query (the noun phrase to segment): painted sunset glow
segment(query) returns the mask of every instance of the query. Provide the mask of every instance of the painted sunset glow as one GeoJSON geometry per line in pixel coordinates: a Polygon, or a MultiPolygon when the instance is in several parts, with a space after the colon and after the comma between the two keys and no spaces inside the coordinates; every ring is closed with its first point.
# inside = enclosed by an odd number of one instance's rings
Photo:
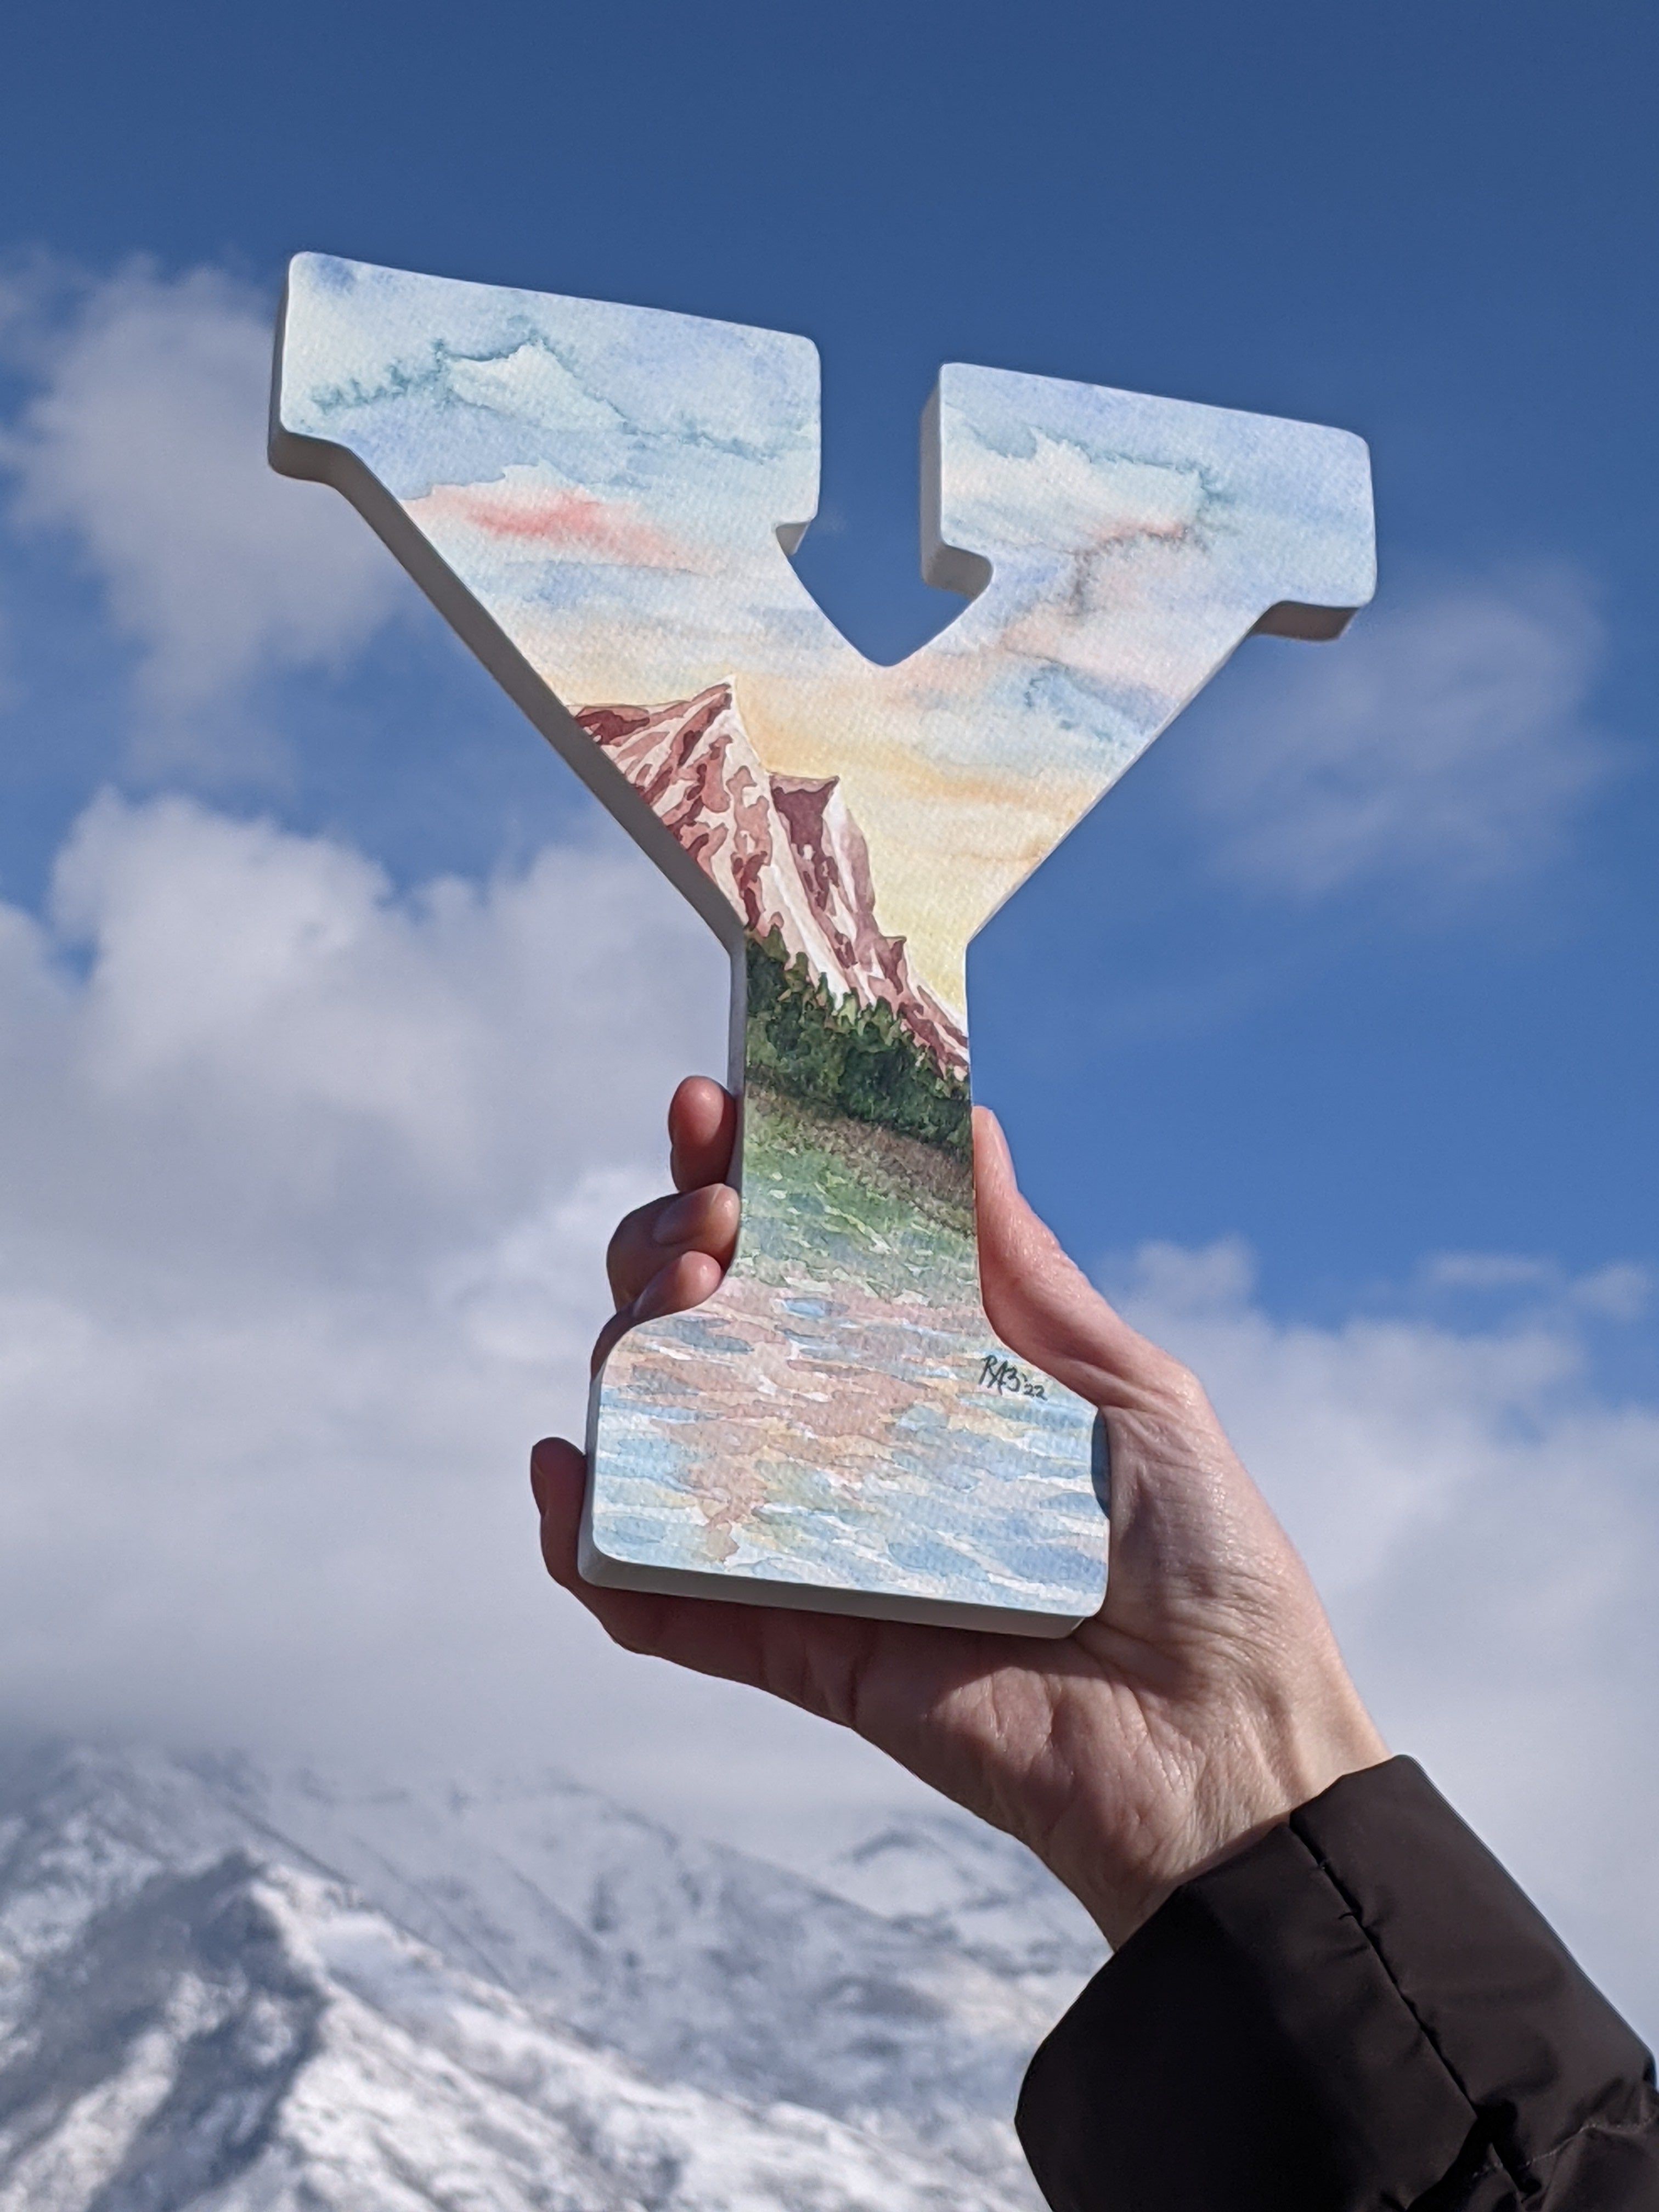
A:
{"type": "Polygon", "coordinates": [[[1362,441],[1330,429],[995,370],[953,366],[941,374],[942,537],[990,561],[993,583],[944,634],[894,670],[875,669],[839,635],[798,580],[775,533],[808,520],[817,504],[818,374],[816,349],[804,338],[659,312],[453,283],[307,255],[294,264],[283,385],[286,427],[357,452],[565,703],[684,700],[718,677],[732,680],[750,738],[769,769],[839,775],[870,844],[888,929],[904,935],[927,982],[962,1015],[964,947],[976,930],[1196,691],[1268,607],[1286,600],[1342,609],[1364,604],[1373,585],[1368,464],[1362,441]]]}
{"type": "Polygon", "coordinates": [[[629,1333],[596,1385],[586,1571],[602,1579],[680,1578],[1061,1629],[1097,1606],[1105,1581],[1097,1427],[1091,1408],[1022,1368],[992,1335],[979,1301],[969,1135],[965,952],[974,933],[1273,606],[1352,609],[1372,588],[1369,474],[1362,442],[1341,432],[1000,370],[947,367],[937,394],[939,539],[989,564],[990,581],[946,631],[895,669],[872,667],[836,633],[799,582],[779,540],[810,519],[817,500],[817,360],[805,338],[636,308],[459,283],[306,255],[293,264],[280,376],[281,429],[355,455],[708,878],[742,925],[747,1009],[743,1235],[731,1276],[706,1307],[629,1333]]]}

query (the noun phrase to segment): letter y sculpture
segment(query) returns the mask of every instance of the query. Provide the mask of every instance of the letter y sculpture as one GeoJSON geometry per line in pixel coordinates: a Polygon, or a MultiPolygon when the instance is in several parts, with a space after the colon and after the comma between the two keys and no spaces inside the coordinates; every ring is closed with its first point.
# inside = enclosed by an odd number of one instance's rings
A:
{"type": "Polygon", "coordinates": [[[1254,630],[1329,639],[1374,588],[1367,450],[1340,431],[1000,369],[946,366],[923,420],[923,574],[971,600],[948,629],[896,667],[868,664],[823,616],[788,561],[817,502],[818,359],[805,338],[653,310],[453,282],[307,254],[292,262],[279,341],[270,453],[277,470],[335,484],[355,505],[556,749],[690,900],[731,951],[735,984],[729,1082],[743,1097],[738,1255],[720,1291],[698,1310],[639,1324],[620,1340],[592,1387],[580,1571],[592,1583],[1058,1637],[1099,1607],[1106,1582],[1107,1450],[1095,1409],[1021,1364],[994,1337],[980,1302],[975,1224],[964,964],[971,937],[1254,630]]]}

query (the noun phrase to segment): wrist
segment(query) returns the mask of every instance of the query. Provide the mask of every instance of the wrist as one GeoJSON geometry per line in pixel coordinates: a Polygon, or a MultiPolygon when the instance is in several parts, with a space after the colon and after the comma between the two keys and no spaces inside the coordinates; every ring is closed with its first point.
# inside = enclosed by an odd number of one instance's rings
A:
{"type": "Polygon", "coordinates": [[[1182,1885],[1245,1850],[1346,1775],[1386,1762],[1391,1754],[1346,1676],[1322,1706],[1275,1716],[1261,1709],[1231,1714],[1225,1724],[1206,1733],[1207,1747],[1189,1746],[1188,1782],[1179,1809],[1165,1808],[1162,1837],[1148,1833],[1152,1823],[1137,1824],[1141,1846],[1126,1865],[1122,1806],[1102,1807],[1103,1818],[1082,1852],[1069,1851],[1070,1872],[1055,1869],[1116,1949],[1182,1885]]]}
{"type": "Polygon", "coordinates": [[[1258,1757],[1235,1792],[1206,1809],[1211,1817],[1199,1824],[1195,1849],[1178,1874],[1164,1887],[1158,1904],[1177,1887],[1239,1854],[1347,1775],[1387,1761],[1391,1753],[1351,1688],[1344,1708],[1310,1722],[1306,1715],[1294,1730],[1259,1747],[1258,1757]]]}

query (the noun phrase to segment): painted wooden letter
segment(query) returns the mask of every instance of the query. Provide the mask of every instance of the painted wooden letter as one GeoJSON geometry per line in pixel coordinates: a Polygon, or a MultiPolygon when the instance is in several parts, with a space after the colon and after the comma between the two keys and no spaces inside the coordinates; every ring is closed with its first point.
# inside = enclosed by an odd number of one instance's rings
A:
{"type": "Polygon", "coordinates": [[[824,618],[788,562],[817,501],[817,352],[805,338],[643,309],[455,283],[307,254],[291,265],[273,405],[273,465],[334,483],[350,498],[543,732],[710,922],[734,958],[732,1084],[744,1093],[740,1252],[725,1285],[702,1309],[633,1329],[593,1385],[582,1572],[595,1582],[1058,1635],[1098,1607],[1105,1583],[1104,1465],[1096,1414],[997,1343],[980,1304],[974,1222],[964,957],[972,936],[1253,629],[1330,638],[1373,589],[1368,458],[1359,439],[1330,429],[990,368],[946,367],[923,424],[924,573],[972,600],[948,629],[896,668],[869,665],[824,618]]]}

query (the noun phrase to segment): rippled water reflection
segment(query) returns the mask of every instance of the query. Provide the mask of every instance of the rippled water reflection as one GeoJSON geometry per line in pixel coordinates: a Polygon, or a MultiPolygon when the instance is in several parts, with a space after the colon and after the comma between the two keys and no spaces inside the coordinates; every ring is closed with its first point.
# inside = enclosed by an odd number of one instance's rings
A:
{"type": "Polygon", "coordinates": [[[884,1162],[884,1191],[837,1158],[805,1116],[750,1096],[746,1137],[744,1229],[738,1261],[717,1297],[699,1310],[635,1329],[611,1355],[600,1406],[593,1537],[609,1557],[661,1567],[1078,1618],[1096,1609],[1103,1592],[1105,1531],[1094,1470],[1096,1414],[1081,1400],[1021,1364],[994,1338],[979,1304],[975,1246],[937,1190],[904,1196],[902,1154],[884,1162]]]}

